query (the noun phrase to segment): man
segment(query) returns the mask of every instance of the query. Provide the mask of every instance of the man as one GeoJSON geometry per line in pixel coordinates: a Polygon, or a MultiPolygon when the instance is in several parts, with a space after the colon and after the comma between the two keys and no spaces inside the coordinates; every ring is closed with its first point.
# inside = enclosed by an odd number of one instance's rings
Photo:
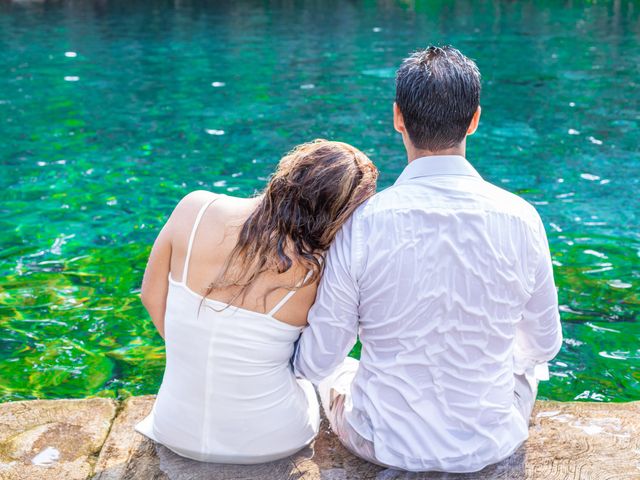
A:
{"type": "Polygon", "coordinates": [[[337,237],[326,258],[326,267],[308,325],[302,334],[293,364],[297,374],[319,384],[320,399],[333,430],[348,449],[365,459],[381,465],[412,471],[472,472],[510,456],[527,438],[529,419],[538,388],[533,369],[557,355],[562,339],[550,254],[543,225],[535,209],[520,198],[484,181],[465,158],[466,136],[475,132],[480,116],[480,75],[475,63],[452,47],[432,47],[408,57],[397,72],[394,127],[402,136],[409,163],[393,186],[379,193],[359,208],[337,237]],[[362,345],[361,362],[346,357],[359,334],[362,345]]]}

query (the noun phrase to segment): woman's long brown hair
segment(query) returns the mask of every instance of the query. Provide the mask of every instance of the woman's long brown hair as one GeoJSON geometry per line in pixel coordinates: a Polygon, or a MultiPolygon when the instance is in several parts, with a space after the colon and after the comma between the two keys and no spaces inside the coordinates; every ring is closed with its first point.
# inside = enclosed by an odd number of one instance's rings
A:
{"type": "Polygon", "coordinates": [[[359,205],[375,193],[378,171],[366,155],[357,149],[345,143],[322,140],[315,140],[296,147],[282,159],[262,195],[261,201],[241,227],[237,242],[217,280],[210,284],[205,298],[215,289],[235,287],[240,289],[230,302],[239,297],[244,298],[257,278],[265,272],[284,273],[296,266],[310,274],[303,283],[301,278],[285,288],[293,290],[317,281],[322,273],[324,255],[341,227],[359,205]]]}

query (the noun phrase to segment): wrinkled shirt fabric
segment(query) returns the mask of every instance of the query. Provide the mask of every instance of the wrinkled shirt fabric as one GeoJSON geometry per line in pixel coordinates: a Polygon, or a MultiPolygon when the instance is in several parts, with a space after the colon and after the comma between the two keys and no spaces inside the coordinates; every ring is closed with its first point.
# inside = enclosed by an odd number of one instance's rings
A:
{"type": "Polygon", "coordinates": [[[351,350],[358,334],[362,345],[360,362],[346,407],[346,420],[362,437],[374,443],[376,458],[382,463],[410,471],[472,472],[508,457],[528,438],[528,421],[514,407],[514,374],[528,374],[555,356],[563,342],[550,254],[544,227],[536,210],[524,200],[483,180],[467,160],[459,156],[432,156],[416,159],[409,164],[394,184],[365,202],[339,232],[328,253],[324,274],[305,330],[300,337],[293,363],[296,374],[318,383],[335,369],[351,350]]]}

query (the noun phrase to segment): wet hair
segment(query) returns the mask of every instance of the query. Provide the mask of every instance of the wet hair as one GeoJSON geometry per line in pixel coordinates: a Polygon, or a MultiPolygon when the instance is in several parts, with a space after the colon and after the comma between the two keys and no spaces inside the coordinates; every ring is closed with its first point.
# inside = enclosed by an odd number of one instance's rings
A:
{"type": "Polygon", "coordinates": [[[473,61],[451,46],[436,47],[431,46],[424,50],[417,51],[403,61],[396,75],[396,103],[403,117],[405,126],[410,139],[416,148],[433,152],[455,147],[465,138],[468,127],[479,105],[481,87],[479,70],[473,61]]]}
{"type": "Polygon", "coordinates": [[[376,167],[364,153],[345,143],[318,139],[298,146],[281,159],[277,168],[263,192],[261,201],[241,227],[237,242],[217,280],[210,285],[205,297],[216,288],[239,287],[239,291],[233,298],[244,297],[255,280],[265,272],[285,273],[295,266],[311,274],[302,285],[302,277],[286,288],[293,290],[316,281],[322,274],[324,256],[338,231],[358,206],[375,193],[378,174],[376,167]]]}

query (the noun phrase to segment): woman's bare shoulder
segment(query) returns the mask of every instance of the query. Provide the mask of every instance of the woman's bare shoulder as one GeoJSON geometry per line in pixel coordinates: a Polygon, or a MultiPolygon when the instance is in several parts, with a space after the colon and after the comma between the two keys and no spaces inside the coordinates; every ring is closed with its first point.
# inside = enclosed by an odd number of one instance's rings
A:
{"type": "Polygon", "coordinates": [[[206,202],[214,199],[223,195],[212,192],[204,190],[197,190],[189,193],[182,198],[177,205],[175,209],[186,210],[191,210],[195,209],[197,210],[206,202]]]}
{"type": "Polygon", "coordinates": [[[204,190],[197,190],[187,194],[177,205],[189,209],[201,207],[206,202],[214,200],[222,207],[231,208],[235,208],[249,206],[255,204],[257,198],[246,198],[236,197],[224,194],[220,194],[204,190]]]}
{"type": "Polygon", "coordinates": [[[198,190],[189,193],[182,198],[175,208],[171,218],[172,223],[178,231],[183,231],[195,222],[198,213],[203,206],[215,200],[215,204],[207,210],[204,220],[208,223],[226,223],[237,218],[244,219],[255,207],[256,203],[256,199],[235,197],[223,194],[219,194],[203,190],[198,190]]]}
{"type": "Polygon", "coordinates": [[[204,204],[218,196],[217,194],[203,190],[198,190],[189,193],[182,198],[177,204],[172,213],[169,221],[172,226],[180,230],[187,224],[191,224],[194,222],[198,212],[204,204]]]}

